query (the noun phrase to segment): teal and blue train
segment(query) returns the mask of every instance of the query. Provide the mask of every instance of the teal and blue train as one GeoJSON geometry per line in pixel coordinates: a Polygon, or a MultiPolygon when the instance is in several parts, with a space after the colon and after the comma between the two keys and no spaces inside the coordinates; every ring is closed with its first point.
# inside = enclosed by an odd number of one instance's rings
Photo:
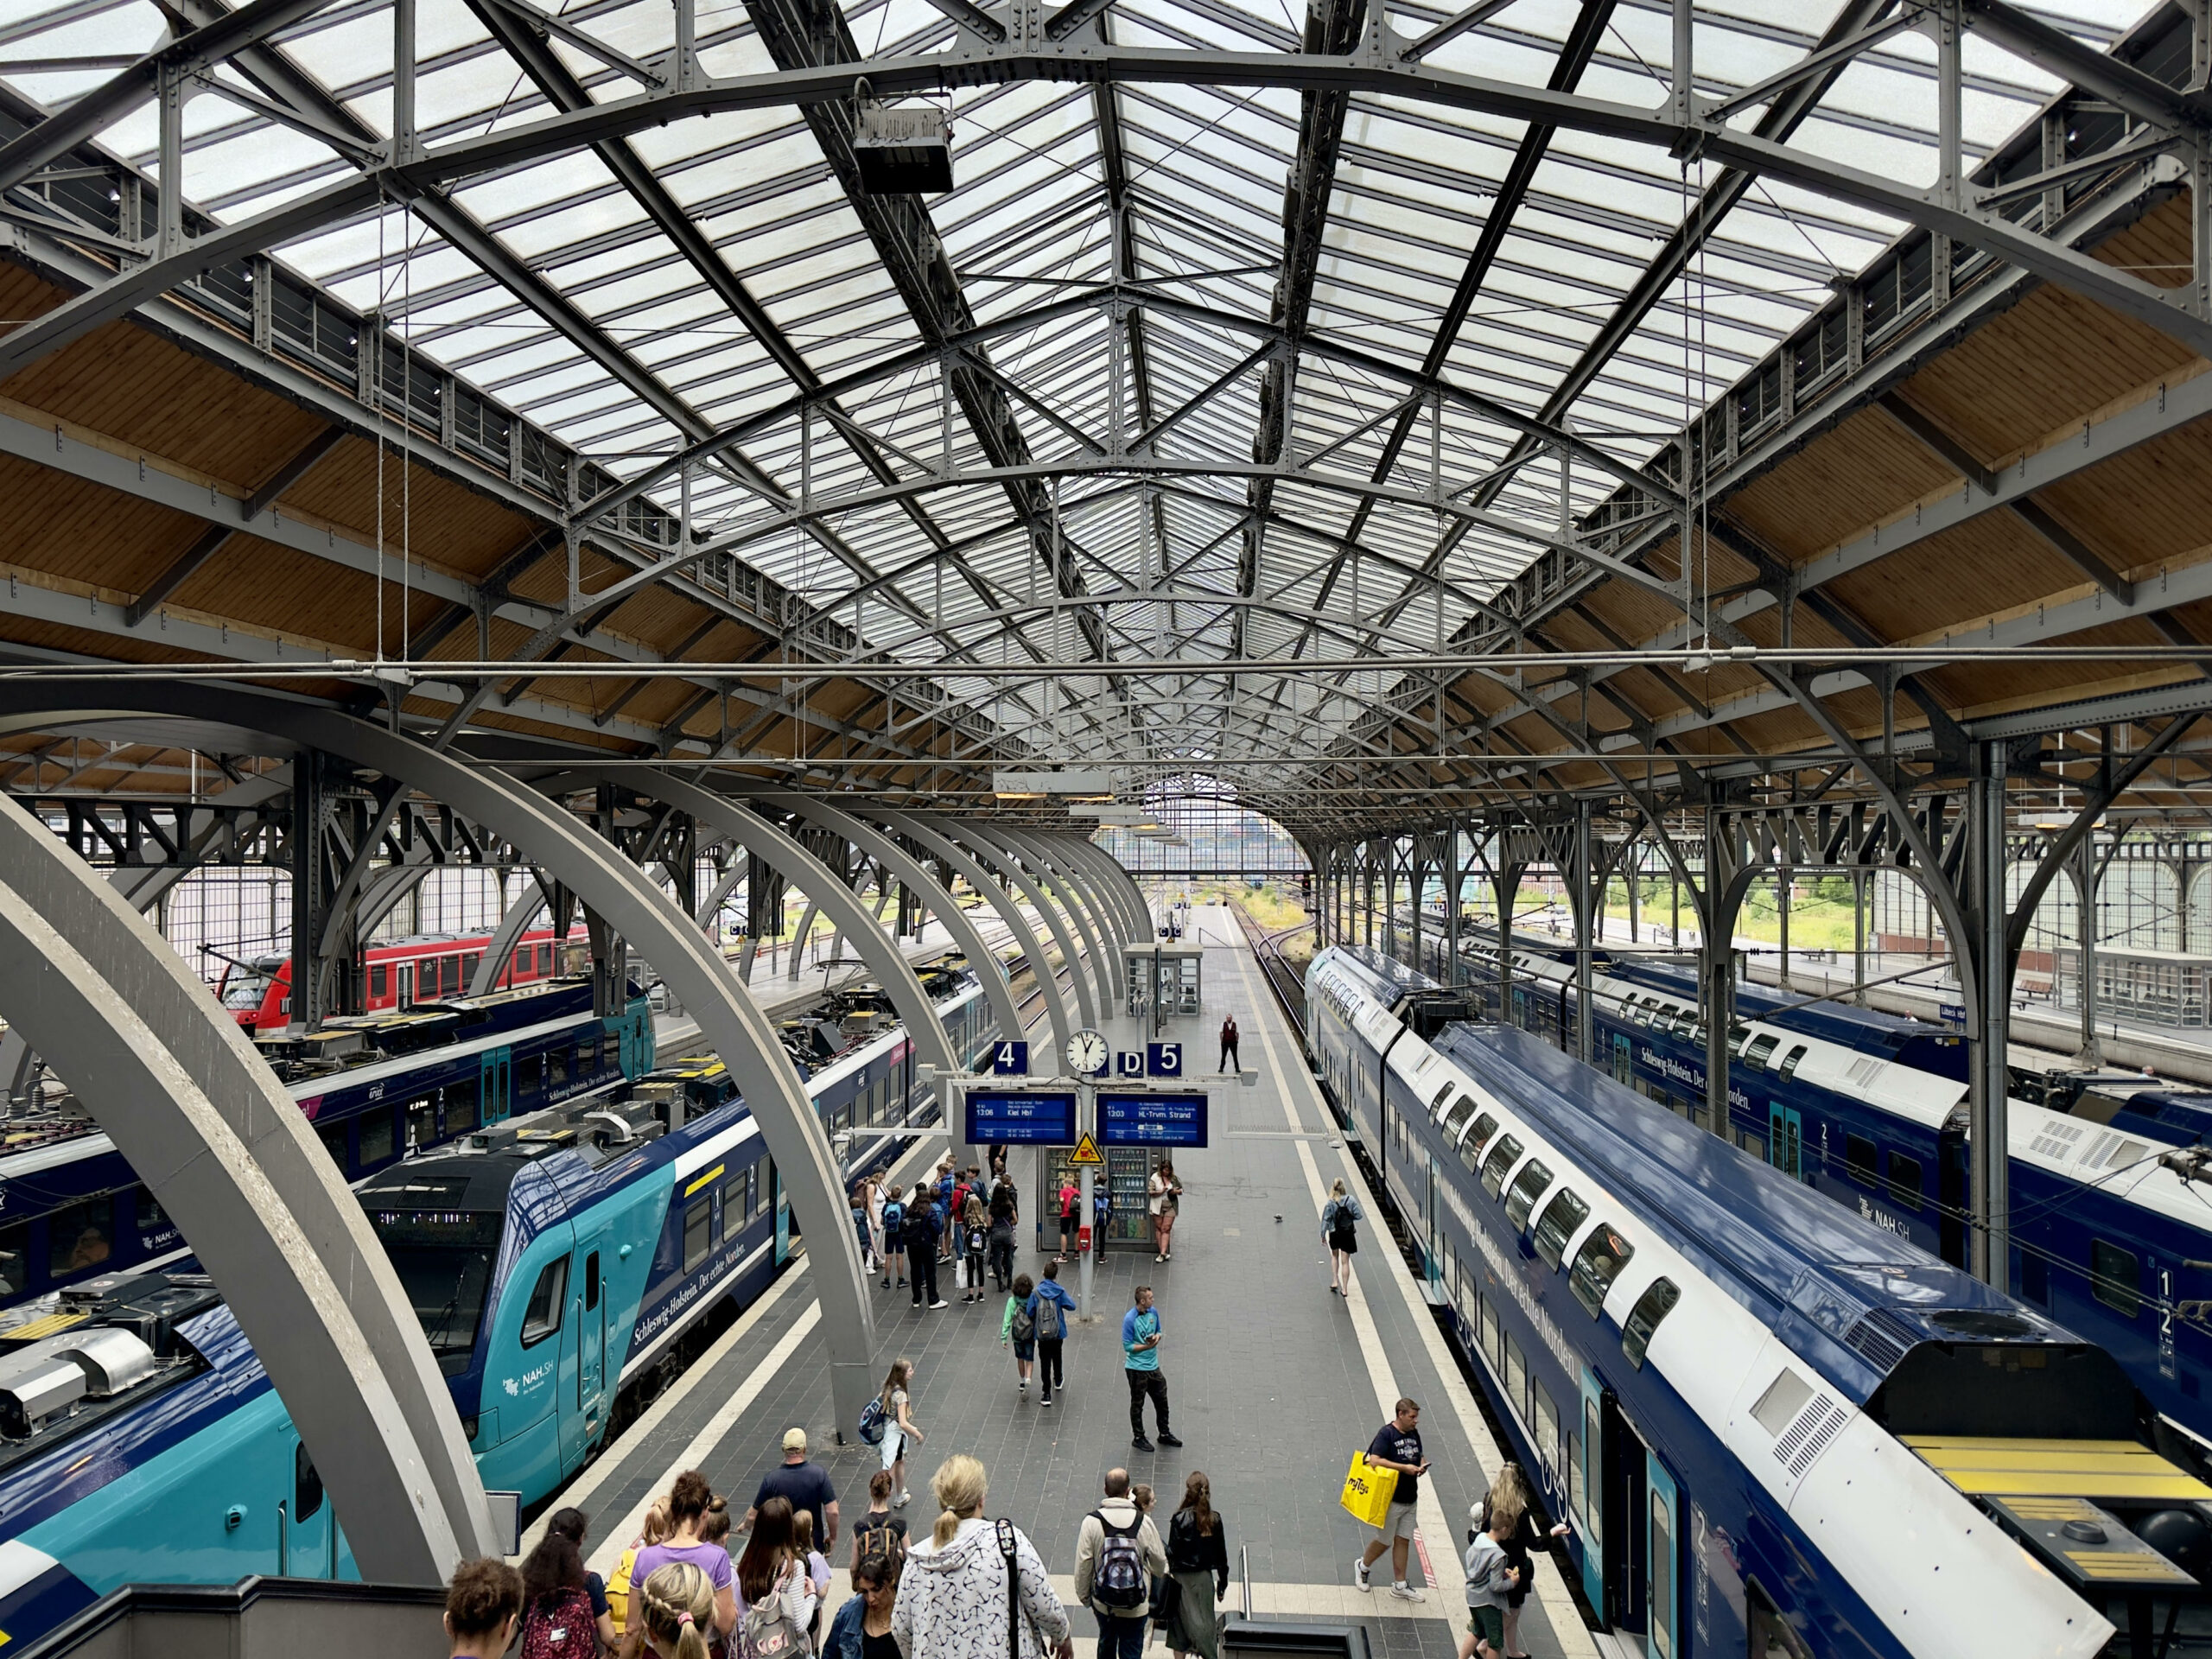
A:
{"type": "MultiPolygon", "coordinates": [[[[454,1395],[487,1489],[520,1491],[526,1506],[548,1497],[768,1285],[794,1242],[785,1192],[751,1115],[718,1060],[701,1057],[664,1063],[626,1091],[558,1103],[385,1166],[356,1188],[374,1230],[385,1243],[454,1395]]],[[[231,1583],[249,1573],[353,1577],[353,1556],[313,1464],[234,1319],[204,1278],[174,1271],[103,1274],[62,1293],[57,1311],[0,1335],[0,1638],[21,1643],[127,1582],[231,1583]]],[[[938,1120],[933,1091],[919,1084],[906,1031],[893,1026],[800,1069],[825,1128],[929,1127],[938,1120]]],[[[964,1063],[995,1034],[972,973],[932,975],[937,1011],[964,1063]]],[[[852,1137],[848,1178],[897,1154],[899,1137],[852,1137]]]]}

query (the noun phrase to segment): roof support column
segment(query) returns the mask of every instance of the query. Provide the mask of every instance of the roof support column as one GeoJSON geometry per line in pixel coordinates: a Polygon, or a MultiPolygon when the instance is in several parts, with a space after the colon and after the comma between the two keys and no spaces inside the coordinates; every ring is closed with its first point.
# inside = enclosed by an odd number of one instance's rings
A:
{"type": "MultiPolygon", "coordinates": [[[[1014,901],[981,862],[926,821],[878,807],[869,815],[894,832],[904,835],[944,863],[950,872],[964,879],[989,904],[1007,928],[1014,944],[1024,953],[1043,995],[1056,1043],[1063,1051],[1076,1028],[1057,981],[1047,967],[1042,945],[1033,930],[1014,901]]],[[[987,953],[978,963],[979,973],[995,967],[995,957],[987,953]]]]}
{"type": "Polygon", "coordinates": [[[2018,950],[2008,951],[2005,866],[2006,749],[2002,741],[1978,745],[1976,772],[1969,785],[1973,920],[1978,925],[1968,945],[1978,960],[1977,996],[1969,1003],[1969,1157],[1973,1215],[1972,1271],[1999,1291],[2009,1289],[2009,1000],[2018,950]]]}

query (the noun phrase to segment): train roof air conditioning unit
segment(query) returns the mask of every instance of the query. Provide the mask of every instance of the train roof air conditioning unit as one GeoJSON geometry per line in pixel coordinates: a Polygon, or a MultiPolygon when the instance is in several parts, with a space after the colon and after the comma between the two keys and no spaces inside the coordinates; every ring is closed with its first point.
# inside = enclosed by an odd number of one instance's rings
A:
{"type": "Polygon", "coordinates": [[[948,112],[931,105],[890,107],[866,95],[864,81],[858,94],[858,121],[851,141],[861,189],[867,194],[939,194],[951,190],[954,183],[950,158],[951,128],[948,112]]]}

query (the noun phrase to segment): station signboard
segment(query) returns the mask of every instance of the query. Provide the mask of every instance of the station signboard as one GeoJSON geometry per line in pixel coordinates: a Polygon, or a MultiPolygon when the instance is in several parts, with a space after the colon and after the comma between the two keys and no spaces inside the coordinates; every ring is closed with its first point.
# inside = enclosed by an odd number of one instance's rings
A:
{"type": "Polygon", "coordinates": [[[1204,1093],[1119,1092],[1101,1090],[1097,1096],[1097,1127],[1100,1143],[1109,1146],[1154,1146],[1165,1147],[1205,1147],[1208,1143],[1208,1098],[1204,1093]]]}
{"type": "Polygon", "coordinates": [[[965,1096],[965,1139],[969,1145],[1070,1146],[1077,1141],[1077,1096],[1073,1090],[1009,1090],[969,1089],[965,1096]]]}

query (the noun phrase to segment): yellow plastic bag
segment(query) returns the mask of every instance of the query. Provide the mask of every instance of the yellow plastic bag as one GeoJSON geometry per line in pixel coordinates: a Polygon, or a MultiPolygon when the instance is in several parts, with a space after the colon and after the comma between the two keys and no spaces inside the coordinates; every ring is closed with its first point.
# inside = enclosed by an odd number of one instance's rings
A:
{"type": "Polygon", "coordinates": [[[1399,1476],[1396,1470],[1369,1466],[1364,1452],[1354,1452],[1340,1499],[1341,1507],[1366,1525],[1379,1528],[1383,1525],[1399,1476]]]}

